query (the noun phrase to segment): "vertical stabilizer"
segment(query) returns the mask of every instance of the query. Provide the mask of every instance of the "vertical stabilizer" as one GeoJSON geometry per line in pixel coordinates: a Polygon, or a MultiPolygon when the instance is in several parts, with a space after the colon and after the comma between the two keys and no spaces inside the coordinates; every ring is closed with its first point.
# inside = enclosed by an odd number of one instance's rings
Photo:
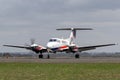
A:
{"type": "Polygon", "coordinates": [[[90,28],[60,28],[55,30],[70,30],[71,31],[69,39],[70,41],[70,45],[76,37],[76,34],[77,30],[93,30],[90,28]]]}

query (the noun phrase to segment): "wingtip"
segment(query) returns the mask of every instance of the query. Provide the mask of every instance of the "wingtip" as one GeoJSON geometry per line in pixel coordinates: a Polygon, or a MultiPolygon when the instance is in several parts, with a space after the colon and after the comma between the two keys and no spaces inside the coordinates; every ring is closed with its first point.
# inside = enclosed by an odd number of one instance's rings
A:
{"type": "Polygon", "coordinates": [[[116,45],[120,45],[117,43],[113,44],[116,45]]]}
{"type": "Polygon", "coordinates": [[[110,44],[111,46],[114,45],[119,45],[115,43],[114,44],[110,44]]]}

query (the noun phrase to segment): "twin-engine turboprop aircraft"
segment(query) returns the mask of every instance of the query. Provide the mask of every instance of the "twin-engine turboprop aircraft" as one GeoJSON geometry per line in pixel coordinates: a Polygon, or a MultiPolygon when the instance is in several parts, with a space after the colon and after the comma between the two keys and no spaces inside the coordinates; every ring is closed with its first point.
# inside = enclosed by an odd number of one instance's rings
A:
{"type": "Polygon", "coordinates": [[[77,52],[80,52],[90,50],[96,49],[96,48],[100,47],[111,46],[116,44],[106,44],[100,45],[90,46],[86,46],[80,47],[73,42],[75,41],[73,41],[76,37],[76,31],[79,30],[93,30],[90,28],[61,28],[59,29],[55,29],[58,30],[64,30],[71,31],[69,38],[65,39],[57,38],[51,38],[47,44],[47,47],[44,47],[40,45],[36,44],[33,42],[31,45],[27,46],[21,46],[7,45],[2,45],[5,46],[10,47],[23,48],[34,51],[35,52],[39,54],[39,58],[43,58],[43,53],[48,52],[48,56],[46,57],[50,58],[49,52],[50,53],[62,52],[71,53],[75,53],[75,58],[79,58],[79,53],[77,52]]]}

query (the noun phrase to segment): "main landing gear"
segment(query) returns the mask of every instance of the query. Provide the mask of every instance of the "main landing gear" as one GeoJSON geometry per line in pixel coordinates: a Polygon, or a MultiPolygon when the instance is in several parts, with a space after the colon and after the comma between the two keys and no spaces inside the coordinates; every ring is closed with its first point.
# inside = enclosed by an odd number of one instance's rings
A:
{"type": "MultiPolygon", "coordinates": [[[[77,59],[81,58],[80,57],[80,56],[77,52],[75,55],[76,60],[77,59]]],[[[41,54],[43,53],[39,54],[39,59],[43,59],[43,54],[41,54]]],[[[48,53],[47,55],[47,59],[50,59],[50,55],[48,53]]]]}
{"type": "MultiPolygon", "coordinates": [[[[39,54],[39,59],[43,59],[43,54],[41,54],[43,53],[39,54]]],[[[48,53],[47,58],[48,59],[50,59],[50,55],[48,53]]]]}

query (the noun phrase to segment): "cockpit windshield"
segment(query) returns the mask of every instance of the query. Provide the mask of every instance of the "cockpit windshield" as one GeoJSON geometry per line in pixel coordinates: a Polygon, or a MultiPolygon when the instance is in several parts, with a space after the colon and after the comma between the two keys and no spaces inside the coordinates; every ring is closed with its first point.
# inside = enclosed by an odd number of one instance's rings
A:
{"type": "Polygon", "coordinates": [[[56,39],[50,39],[49,42],[56,42],[58,40],[56,39]]]}

